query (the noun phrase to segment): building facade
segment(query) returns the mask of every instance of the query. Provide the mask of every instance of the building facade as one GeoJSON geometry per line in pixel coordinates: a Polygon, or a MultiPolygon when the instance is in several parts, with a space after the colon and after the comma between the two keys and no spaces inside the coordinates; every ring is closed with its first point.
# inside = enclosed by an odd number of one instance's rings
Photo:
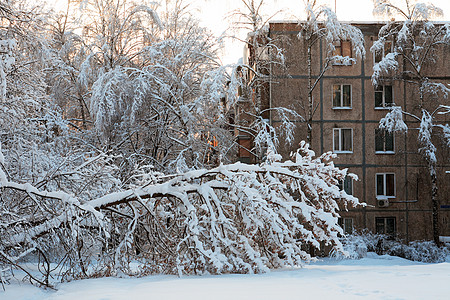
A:
{"type": "MultiPolygon", "coordinates": [[[[366,204],[367,207],[349,208],[341,211],[343,229],[348,233],[355,229],[360,230],[366,228],[372,232],[392,235],[405,241],[427,239],[433,239],[432,224],[432,210],[430,180],[426,162],[418,151],[418,130],[410,130],[406,133],[390,134],[378,128],[380,119],[384,117],[392,105],[401,106],[405,110],[420,112],[419,99],[416,87],[406,79],[385,78],[380,86],[374,87],[371,79],[374,64],[390,51],[391,43],[386,41],[384,51],[374,56],[369,50],[378,37],[378,32],[382,25],[377,23],[358,23],[353,25],[361,30],[364,36],[366,55],[352,63],[334,64],[319,81],[313,92],[314,104],[311,145],[317,155],[331,150],[337,154],[336,165],[358,175],[359,181],[345,180],[340,186],[366,204]]],[[[270,107],[285,107],[296,110],[300,115],[304,115],[308,102],[308,91],[307,48],[297,36],[300,30],[298,23],[282,22],[271,22],[268,35],[285,51],[286,64],[284,69],[275,65],[271,70],[271,78],[263,105],[270,107]]],[[[450,174],[446,173],[450,168],[450,153],[448,145],[436,139],[438,167],[437,171],[438,185],[440,236],[450,236],[450,174]]],[[[442,47],[437,54],[438,60],[427,72],[428,77],[444,84],[450,84],[450,47],[442,47]]],[[[321,72],[327,55],[323,41],[319,41],[312,50],[312,68],[313,78],[317,78],[321,72]]],[[[295,142],[291,144],[281,143],[281,153],[286,157],[295,150],[299,142],[306,139],[306,123],[299,118],[296,122],[295,142]]],[[[338,41],[335,48],[343,56],[352,56],[351,46],[345,41],[338,41]]],[[[439,116],[438,124],[450,124],[450,114],[439,116]]],[[[275,126],[281,121],[273,115],[269,115],[270,123],[275,126]]],[[[417,121],[412,118],[406,118],[405,122],[412,125],[417,121]]],[[[251,141],[246,136],[245,145],[250,147],[251,141]]],[[[449,105],[449,98],[446,102],[441,104],[449,105]]]]}

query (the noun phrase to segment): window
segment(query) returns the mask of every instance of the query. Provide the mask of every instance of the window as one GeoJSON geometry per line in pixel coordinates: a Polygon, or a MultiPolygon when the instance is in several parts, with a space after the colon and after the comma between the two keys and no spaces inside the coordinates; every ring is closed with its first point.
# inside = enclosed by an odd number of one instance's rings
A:
{"type": "Polygon", "coordinates": [[[340,181],[338,185],[339,189],[344,191],[349,195],[353,195],[353,181],[351,177],[346,176],[345,179],[340,181]]]}
{"type": "MultiPolygon", "coordinates": [[[[334,47],[333,56],[339,56],[352,58],[352,46],[350,41],[346,41],[340,40],[342,41],[337,41],[333,43],[334,47]]],[[[344,59],[340,60],[336,60],[332,63],[335,65],[350,65],[352,64],[352,60],[347,59],[344,59]]]]}
{"type": "Polygon", "coordinates": [[[394,137],[393,133],[389,133],[389,132],[383,129],[375,129],[375,152],[378,153],[394,153],[394,137]]]}
{"type": "Polygon", "coordinates": [[[390,198],[394,198],[395,196],[395,175],[392,173],[378,173],[380,174],[376,174],[376,192],[377,198],[386,197],[390,198]]]}
{"type": "Polygon", "coordinates": [[[333,108],[351,108],[351,85],[348,85],[343,84],[339,85],[333,85],[333,108]]]}
{"type": "Polygon", "coordinates": [[[352,48],[351,43],[350,41],[346,41],[340,40],[342,41],[337,41],[333,43],[335,49],[333,52],[333,56],[341,56],[346,57],[344,56],[352,57],[352,48]]]}
{"type": "Polygon", "coordinates": [[[389,107],[393,105],[393,97],[392,86],[390,85],[381,85],[383,86],[378,86],[375,90],[375,108],[384,108],[389,107]]]}
{"type": "Polygon", "coordinates": [[[352,129],[337,128],[333,128],[333,148],[334,152],[344,152],[351,153],[352,151],[352,129]]]}
{"type": "Polygon", "coordinates": [[[344,234],[352,234],[353,230],[353,219],[351,218],[339,218],[338,220],[338,224],[343,230],[344,234]]]}
{"type": "Polygon", "coordinates": [[[250,149],[252,148],[251,140],[249,136],[245,135],[239,135],[238,138],[239,149],[238,152],[238,158],[240,162],[249,164],[250,162],[251,164],[251,154],[249,150],[250,149]]]}
{"type": "Polygon", "coordinates": [[[396,232],[396,218],[394,217],[376,217],[375,219],[376,233],[381,234],[394,235],[396,232]]]}
{"type": "Polygon", "coordinates": [[[375,51],[374,54],[374,61],[375,63],[379,63],[385,56],[393,51],[393,42],[391,41],[385,41],[383,47],[379,51],[375,51]]]}

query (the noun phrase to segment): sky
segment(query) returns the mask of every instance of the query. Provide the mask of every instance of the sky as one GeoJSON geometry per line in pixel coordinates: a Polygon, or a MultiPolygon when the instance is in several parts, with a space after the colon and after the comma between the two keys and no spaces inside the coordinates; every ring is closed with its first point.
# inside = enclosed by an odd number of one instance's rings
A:
{"type": "MultiPolygon", "coordinates": [[[[243,8],[242,0],[184,0],[191,3],[191,7],[198,9],[198,16],[203,26],[210,28],[211,31],[218,36],[222,34],[230,25],[230,20],[226,18],[234,10],[243,8]]],[[[339,21],[369,21],[378,20],[372,16],[373,0],[317,0],[321,4],[326,5],[333,9],[335,8],[339,21]]],[[[262,12],[271,15],[280,10],[284,11],[274,17],[273,20],[296,20],[304,18],[303,12],[304,8],[304,4],[303,0],[265,0],[265,5],[262,12]]],[[[243,51],[243,47],[242,43],[234,42],[227,42],[225,50],[221,56],[223,64],[235,63],[242,55],[243,51]]],[[[444,10],[444,20],[450,20],[450,0],[421,0],[417,2],[430,2],[444,10]]],[[[68,0],[45,0],[49,3],[56,7],[64,7],[68,0]]],[[[241,32],[239,38],[245,38],[245,33],[241,32]]],[[[397,0],[402,2],[404,0],[397,0]]]]}

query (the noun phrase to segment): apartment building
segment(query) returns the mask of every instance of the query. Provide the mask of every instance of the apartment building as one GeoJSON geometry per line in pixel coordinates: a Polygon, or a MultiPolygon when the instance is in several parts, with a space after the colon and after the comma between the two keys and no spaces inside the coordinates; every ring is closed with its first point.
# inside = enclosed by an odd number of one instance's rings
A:
{"type": "MultiPolygon", "coordinates": [[[[374,87],[371,80],[374,64],[390,51],[391,43],[386,41],[384,50],[374,56],[369,50],[377,38],[381,23],[361,23],[351,24],[358,27],[363,32],[366,52],[365,58],[358,58],[352,63],[336,63],[325,74],[318,83],[313,93],[315,102],[312,126],[312,149],[318,154],[333,150],[338,156],[335,160],[336,165],[358,175],[359,181],[345,180],[340,187],[369,205],[364,208],[350,208],[341,212],[343,229],[348,233],[355,229],[360,230],[366,228],[373,232],[388,234],[407,241],[433,238],[432,225],[432,209],[429,174],[426,163],[418,151],[418,130],[410,130],[406,133],[390,134],[378,128],[380,119],[384,117],[392,105],[402,106],[406,110],[420,112],[417,88],[407,79],[392,78],[386,77],[378,87],[374,87]]],[[[304,115],[307,105],[308,91],[307,48],[297,36],[299,32],[299,25],[294,22],[270,22],[269,36],[285,50],[286,70],[275,65],[271,69],[271,81],[265,88],[262,106],[268,107],[282,106],[296,110],[300,115],[304,115]]],[[[449,146],[436,139],[438,167],[437,171],[438,185],[440,236],[450,236],[450,174],[445,172],[450,170],[450,155],[449,146]]],[[[437,56],[439,61],[427,70],[427,76],[444,84],[450,84],[450,48],[441,47],[437,56]]],[[[312,50],[312,72],[315,79],[321,72],[327,55],[323,41],[319,41],[312,50]]],[[[281,153],[286,157],[295,150],[299,142],[306,139],[306,123],[298,118],[296,122],[295,142],[291,144],[281,142],[281,153]]],[[[352,56],[352,47],[348,41],[336,41],[336,50],[343,56],[352,56]]],[[[450,114],[439,116],[439,123],[446,124],[450,123],[450,114]]],[[[240,150],[240,158],[244,161],[251,161],[250,153],[240,150]]],[[[240,142],[247,147],[251,147],[251,139],[245,135],[240,142]]],[[[274,115],[269,115],[269,122],[275,126],[281,121],[274,115]]],[[[418,121],[408,117],[404,120],[410,124],[418,121]]],[[[402,62],[400,58],[399,63],[402,69],[402,62]]],[[[449,105],[448,98],[444,104],[449,105]]]]}

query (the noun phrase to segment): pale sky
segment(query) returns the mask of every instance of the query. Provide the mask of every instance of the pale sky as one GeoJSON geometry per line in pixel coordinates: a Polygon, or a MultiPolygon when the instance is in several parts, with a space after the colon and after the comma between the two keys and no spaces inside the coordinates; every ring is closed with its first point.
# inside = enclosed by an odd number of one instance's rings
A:
{"type": "MultiPolygon", "coordinates": [[[[186,0],[199,10],[198,18],[201,20],[202,25],[209,28],[214,33],[219,36],[229,27],[229,21],[226,20],[226,16],[232,11],[238,9],[244,9],[241,0],[186,0]]],[[[378,20],[372,16],[373,0],[321,0],[317,1],[334,9],[336,3],[336,10],[339,21],[369,21],[378,20]]],[[[274,14],[277,10],[284,10],[284,12],[274,17],[273,20],[284,20],[282,19],[294,20],[303,19],[304,4],[303,0],[266,0],[266,3],[263,7],[263,13],[270,15],[274,14]]],[[[228,42],[222,59],[224,63],[235,63],[242,56],[243,50],[243,44],[235,42],[233,43],[228,42]]],[[[429,1],[425,0],[421,0],[417,2],[430,2],[444,10],[444,20],[450,20],[450,0],[435,0],[429,1]]],[[[48,3],[54,3],[59,6],[65,6],[68,0],[47,0],[48,3]]],[[[241,33],[241,38],[245,38],[246,33],[241,33]]],[[[148,1],[141,0],[143,3],[148,1]]],[[[158,2],[158,0],[152,1],[158,2]]]]}

